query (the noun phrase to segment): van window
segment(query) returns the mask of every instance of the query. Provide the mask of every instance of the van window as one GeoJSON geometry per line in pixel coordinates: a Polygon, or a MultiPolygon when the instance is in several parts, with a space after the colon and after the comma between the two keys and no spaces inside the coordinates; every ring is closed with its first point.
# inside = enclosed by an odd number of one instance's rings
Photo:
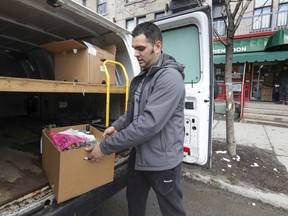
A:
{"type": "Polygon", "coordinates": [[[190,25],[184,27],[168,30],[163,31],[163,51],[168,54],[174,57],[177,61],[185,66],[185,83],[192,83],[190,82],[196,83],[200,80],[201,76],[200,69],[200,56],[199,37],[199,33],[198,29],[196,25],[190,25]]]}

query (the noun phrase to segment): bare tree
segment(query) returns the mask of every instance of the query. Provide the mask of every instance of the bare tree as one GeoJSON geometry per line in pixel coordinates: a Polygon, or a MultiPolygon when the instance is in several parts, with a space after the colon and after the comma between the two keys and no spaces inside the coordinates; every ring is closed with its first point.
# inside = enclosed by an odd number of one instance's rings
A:
{"type": "Polygon", "coordinates": [[[234,129],[234,103],[233,94],[232,71],[233,56],[234,44],[234,36],[237,29],[240,23],[245,12],[252,0],[225,0],[224,5],[224,9],[226,12],[226,17],[223,19],[226,25],[227,33],[227,39],[223,40],[217,31],[214,28],[214,32],[218,37],[226,49],[226,56],[225,73],[226,95],[226,140],[228,153],[232,156],[236,156],[236,147],[234,129]]]}

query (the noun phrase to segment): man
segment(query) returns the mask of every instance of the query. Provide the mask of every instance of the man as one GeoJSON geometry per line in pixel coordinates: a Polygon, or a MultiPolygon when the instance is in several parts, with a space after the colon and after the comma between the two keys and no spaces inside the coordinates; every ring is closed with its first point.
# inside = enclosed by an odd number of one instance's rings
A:
{"type": "Polygon", "coordinates": [[[287,106],[288,100],[288,76],[287,71],[284,71],[280,72],[278,76],[279,76],[279,83],[280,81],[279,91],[280,95],[279,96],[279,102],[282,103],[286,104],[287,106]]]}
{"type": "Polygon", "coordinates": [[[160,29],[154,24],[150,22],[145,22],[136,26],[132,33],[132,45],[135,51],[135,55],[141,68],[141,72],[132,81],[130,86],[128,106],[127,112],[112,124],[112,126],[106,129],[103,134],[105,138],[98,146],[86,148],[91,153],[87,156],[94,160],[99,161],[106,155],[126,149],[132,148],[128,163],[128,175],[126,196],[128,201],[128,210],[130,216],[144,216],[148,194],[151,187],[155,191],[161,211],[164,216],[181,216],[186,214],[182,204],[182,193],[180,185],[181,169],[183,154],[184,130],[184,101],[185,95],[183,66],[176,62],[174,58],[166,54],[162,54],[162,35],[160,29]]]}

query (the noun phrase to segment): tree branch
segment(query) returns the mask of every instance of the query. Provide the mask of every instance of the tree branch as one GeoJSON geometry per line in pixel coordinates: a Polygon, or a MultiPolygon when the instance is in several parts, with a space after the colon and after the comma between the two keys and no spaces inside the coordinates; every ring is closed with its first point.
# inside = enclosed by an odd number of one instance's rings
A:
{"type": "Polygon", "coordinates": [[[223,44],[226,48],[227,44],[223,39],[216,29],[215,29],[213,25],[213,32],[217,37],[222,44],[223,44]]]}
{"type": "Polygon", "coordinates": [[[225,3],[226,13],[229,20],[232,16],[231,17],[232,12],[231,11],[230,0],[226,0],[225,3]]]}
{"type": "Polygon", "coordinates": [[[244,6],[240,12],[239,16],[238,16],[236,21],[235,24],[235,31],[237,29],[240,24],[241,21],[245,12],[249,5],[252,1],[253,0],[247,0],[244,6]]]}
{"type": "Polygon", "coordinates": [[[243,4],[243,0],[239,0],[236,5],[234,11],[231,16],[232,16],[232,17],[234,20],[238,12],[241,5],[243,4]]]}

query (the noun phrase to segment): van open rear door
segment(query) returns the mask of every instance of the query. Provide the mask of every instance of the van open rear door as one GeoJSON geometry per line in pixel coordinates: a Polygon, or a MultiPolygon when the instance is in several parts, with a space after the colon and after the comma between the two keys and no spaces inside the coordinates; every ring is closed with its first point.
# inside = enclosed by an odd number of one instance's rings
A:
{"type": "Polygon", "coordinates": [[[175,14],[169,17],[165,17],[155,22],[161,29],[163,33],[163,48],[164,52],[170,54],[176,58],[176,60],[184,65],[186,93],[185,108],[185,127],[184,156],[184,162],[193,163],[210,167],[211,163],[212,131],[213,112],[214,108],[213,65],[211,19],[209,7],[194,9],[175,14]]]}

